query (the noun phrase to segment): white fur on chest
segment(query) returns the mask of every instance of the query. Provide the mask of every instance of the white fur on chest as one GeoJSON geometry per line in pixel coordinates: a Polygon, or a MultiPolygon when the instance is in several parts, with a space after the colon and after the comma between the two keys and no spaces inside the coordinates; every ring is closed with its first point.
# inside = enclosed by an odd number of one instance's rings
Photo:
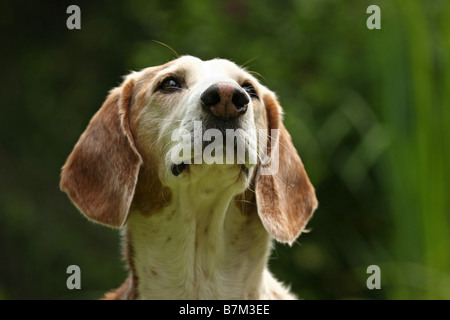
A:
{"type": "Polygon", "coordinates": [[[270,248],[270,238],[255,213],[243,213],[234,198],[241,188],[234,175],[224,175],[229,179],[224,179],[223,172],[216,172],[212,167],[197,178],[179,183],[172,190],[173,194],[171,204],[160,211],[149,215],[137,212],[131,214],[127,227],[134,254],[134,265],[138,279],[138,291],[141,299],[235,299],[256,298],[261,290],[262,279],[270,248]]]}

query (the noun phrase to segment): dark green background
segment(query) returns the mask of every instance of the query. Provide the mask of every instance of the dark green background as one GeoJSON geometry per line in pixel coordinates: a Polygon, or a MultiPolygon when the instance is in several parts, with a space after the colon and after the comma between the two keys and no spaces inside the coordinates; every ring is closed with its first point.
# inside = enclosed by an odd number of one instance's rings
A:
{"type": "Polygon", "coordinates": [[[285,112],[285,122],[316,189],[320,205],[309,225],[313,232],[302,235],[292,248],[277,245],[270,260],[271,270],[303,299],[450,299],[450,196],[450,24],[450,1],[397,0],[197,1],[135,1],[119,2],[108,1],[44,2],[3,1],[0,5],[1,48],[0,123],[0,299],[57,299],[96,298],[122,282],[126,274],[121,258],[118,231],[87,222],[58,187],[60,169],[89,120],[102,103],[108,91],[119,84],[122,76],[133,70],[163,63],[174,58],[174,53],[151,40],[163,41],[181,54],[190,54],[205,59],[221,57],[243,64],[251,59],[248,68],[261,74],[261,82],[278,93],[285,112]],[[66,287],[66,268],[73,263],[81,267],[82,290],[69,291],[66,287]],[[81,7],[81,30],[68,30],[66,9],[71,3],[81,7]],[[372,4],[381,7],[381,30],[368,30],[366,8],[372,4]],[[378,265],[381,269],[381,290],[369,290],[366,286],[368,265],[378,265]]]}

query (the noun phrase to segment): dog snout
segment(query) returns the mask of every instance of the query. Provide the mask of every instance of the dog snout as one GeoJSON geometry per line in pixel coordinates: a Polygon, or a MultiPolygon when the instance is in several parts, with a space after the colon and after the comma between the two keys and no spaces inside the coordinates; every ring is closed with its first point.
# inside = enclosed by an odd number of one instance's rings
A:
{"type": "Polygon", "coordinates": [[[243,88],[231,83],[218,83],[210,86],[202,93],[200,98],[203,109],[208,113],[219,119],[225,120],[237,118],[246,112],[248,107],[248,104],[250,100],[243,88]]]}

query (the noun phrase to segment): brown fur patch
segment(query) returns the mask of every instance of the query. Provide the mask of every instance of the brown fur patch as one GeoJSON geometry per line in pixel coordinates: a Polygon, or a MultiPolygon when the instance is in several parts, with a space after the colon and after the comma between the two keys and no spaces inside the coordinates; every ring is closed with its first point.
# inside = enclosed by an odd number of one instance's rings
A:
{"type": "Polygon", "coordinates": [[[65,191],[76,206],[89,218],[97,222],[116,227],[121,227],[126,220],[135,189],[138,174],[142,161],[140,156],[133,144],[133,139],[130,131],[128,113],[134,83],[131,79],[122,88],[113,89],[105,102],[98,112],[94,115],[87,128],[78,141],[62,169],[60,187],[65,191]]]}
{"type": "Polygon", "coordinates": [[[297,238],[304,228],[317,206],[317,201],[314,189],[307,175],[302,162],[296,151],[290,136],[281,121],[281,108],[273,95],[265,94],[264,101],[267,110],[269,129],[279,129],[279,171],[274,175],[263,175],[257,174],[256,183],[256,201],[258,208],[258,212],[265,227],[274,238],[282,242],[292,243],[297,238]]]}

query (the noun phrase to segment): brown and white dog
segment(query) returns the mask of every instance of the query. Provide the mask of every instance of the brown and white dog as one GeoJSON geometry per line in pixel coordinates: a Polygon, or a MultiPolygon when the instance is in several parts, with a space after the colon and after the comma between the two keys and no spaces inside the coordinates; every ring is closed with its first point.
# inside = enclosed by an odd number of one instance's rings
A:
{"type": "Polygon", "coordinates": [[[267,267],[272,239],[291,245],[304,229],[317,205],[315,192],[302,163],[282,122],[282,111],[274,93],[259,83],[250,73],[227,60],[217,59],[206,61],[190,56],[183,56],[168,63],[129,74],[120,87],[113,89],[80,138],[62,169],[60,186],[84,215],[96,222],[123,229],[125,254],[130,273],[124,284],[116,290],[105,295],[105,299],[291,299],[296,297],[272,276],[267,267]],[[241,141],[246,155],[242,160],[235,156],[232,163],[208,163],[196,160],[191,152],[176,162],[173,155],[179,155],[180,145],[191,142],[205,152],[208,147],[203,134],[209,130],[221,134],[238,129],[245,131],[259,131],[265,134],[243,136],[237,133],[234,145],[221,144],[226,152],[235,151],[241,141]],[[173,133],[180,129],[193,134],[186,140],[173,140],[173,133]],[[268,174],[262,171],[276,160],[278,171],[268,174]],[[194,123],[200,123],[200,135],[194,133],[194,123]],[[252,157],[257,159],[256,164],[249,161],[252,157]]]}

